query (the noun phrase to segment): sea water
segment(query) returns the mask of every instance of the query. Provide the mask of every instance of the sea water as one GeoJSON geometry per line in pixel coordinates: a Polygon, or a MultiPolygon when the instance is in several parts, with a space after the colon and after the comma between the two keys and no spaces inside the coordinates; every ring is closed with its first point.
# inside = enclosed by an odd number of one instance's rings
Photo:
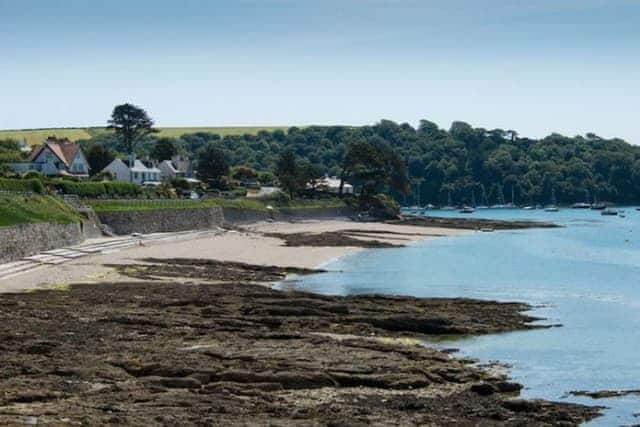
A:
{"type": "Polygon", "coordinates": [[[509,365],[507,373],[516,381],[524,384],[523,397],[608,406],[604,416],[587,425],[620,425],[640,423],[640,395],[597,400],[569,395],[574,390],[640,389],[640,211],[626,207],[624,216],[602,216],[598,210],[562,209],[558,212],[546,212],[542,210],[479,210],[470,216],[453,212],[428,212],[434,215],[553,221],[565,227],[556,229],[533,229],[514,231],[479,232],[419,242],[403,248],[369,250],[340,258],[327,265],[330,273],[308,276],[284,285],[319,293],[343,295],[369,293],[410,295],[421,297],[465,297],[494,300],[527,302],[535,307],[530,314],[547,319],[542,323],[563,325],[561,327],[466,338],[440,345],[459,348],[461,356],[477,358],[482,362],[499,361],[509,365]]]}

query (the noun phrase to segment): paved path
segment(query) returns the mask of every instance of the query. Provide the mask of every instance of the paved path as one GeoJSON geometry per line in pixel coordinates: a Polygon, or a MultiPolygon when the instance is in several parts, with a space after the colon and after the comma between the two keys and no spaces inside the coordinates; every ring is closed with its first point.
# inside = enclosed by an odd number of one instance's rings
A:
{"type": "Polygon", "coordinates": [[[163,233],[113,238],[97,239],[74,246],[46,251],[14,262],[0,264],[0,280],[48,266],[63,264],[75,259],[97,254],[106,254],[116,252],[120,250],[140,245],[146,245],[205,237],[221,234],[224,230],[198,230],[185,232],[163,233]]]}

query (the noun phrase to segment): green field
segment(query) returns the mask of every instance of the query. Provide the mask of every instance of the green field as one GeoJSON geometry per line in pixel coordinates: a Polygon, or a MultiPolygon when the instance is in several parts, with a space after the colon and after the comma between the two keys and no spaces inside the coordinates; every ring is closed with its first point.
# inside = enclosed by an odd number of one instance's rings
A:
{"type": "MultiPolygon", "coordinates": [[[[68,138],[73,141],[84,139],[88,139],[100,133],[109,132],[104,128],[91,127],[87,128],[61,128],[39,129],[9,130],[0,130],[0,139],[13,139],[19,141],[26,140],[29,145],[37,145],[41,143],[49,136],[55,136],[59,138],[68,138]]],[[[158,128],[159,131],[158,136],[177,137],[190,133],[202,132],[215,133],[223,136],[228,135],[256,134],[262,130],[272,131],[279,129],[285,130],[288,128],[283,126],[245,127],[172,127],[158,128]]]]}
{"type": "Polygon", "coordinates": [[[67,224],[81,221],[81,218],[76,211],[59,199],[49,196],[0,196],[0,226],[8,226],[20,224],[37,223],[47,222],[52,223],[67,224]]]}
{"type": "Polygon", "coordinates": [[[161,200],[146,199],[118,200],[85,200],[82,202],[92,207],[97,212],[122,211],[145,210],[178,209],[222,207],[261,211],[267,210],[267,206],[272,205],[275,209],[282,208],[296,209],[309,208],[334,207],[344,207],[345,205],[343,201],[335,199],[323,200],[295,200],[290,202],[283,206],[277,206],[272,202],[267,202],[258,200],[242,198],[231,199],[219,198],[208,198],[201,200],[167,199],[161,200]]]}

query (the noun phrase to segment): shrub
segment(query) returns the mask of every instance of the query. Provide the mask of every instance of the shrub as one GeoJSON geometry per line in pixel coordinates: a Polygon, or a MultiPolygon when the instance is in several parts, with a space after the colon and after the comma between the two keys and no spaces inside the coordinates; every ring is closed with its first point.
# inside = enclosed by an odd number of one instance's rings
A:
{"type": "Polygon", "coordinates": [[[268,172],[261,172],[258,177],[258,181],[263,185],[271,185],[275,182],[275,177],[272,173],[268,172]]]}
{"type": "Polygon", "coordinates": [[[44,179],[43,175],[39,172],[32,170],[27,172],[22,175],[22,179],[37,179],[41,181],[41,183],[44,179]]]}
{"type": "Polygon", "coordinates": [[[247,189],[243,187],[239,187],[232,190],[231,193],[233,197],[245,197],[247,194],[247,189]]]}
{"type": "Polygon", "coordinates": [[[289,195],[281,191],[276,191],[266,196],[260,197],[259,200],[266,202],[271,202],[276,205],[281,206],[285,206],[291,202],[291,199],[289,195]]]}
{"type": "Polygon", "coordinates": [[[103,171],[105,172],[100,172],[96,174],[91,177],[91,181],[112,181],[114,178],[113,174],[107,171],[103,171]]]}
{"type": "Polygon", "coordinates": [[[44,186],[42,182],[38,179],[14,179],[0,178],[0,191],[28,192],[32,192],[40,194],[44,194],[44,186]]]}
{"type": "Polygon", "coordinates": [[[256,179],[258,175],[256,171],[252,168],[243,166],[238,166],[232,169],[231,177],[236,180],[242,181],[247,180],[251,180],[256,179]]]}
{"type": "Polygon", "coordinates": [[[172,187],[179,191],[187,191],[191,189],[191,186],[187,180],[183,178],[176,178],[171,180],[171,183],[172,187]]]}
{"type": "Polygon", "coordinates": [[[98,197],[106,194],[106,189],[104,184],[100,182],[83,182],[83,183],[64,180],[60,180],[57,184],[57,188],[65,194],[71,194],[76,195],[82,197],[98,197]]]}
{"type": "Polygon", "coordinates": [[[76,182],[64,180],[61,180],[56,183],[57,188],[65,194],[73,194],[81,197],[94,198],[109,196],[125,196],[138,194],[141,191],[137,185],[125,182],[76,182]]]}
{"type": "Polygon", "coordinates": [[[392,198],[387,195],[383,194],[379,194],[372,197],[368,200],[369,206],[369,210],[372,217],[383,219],[393,219],[398,217],[400,213],[400,208],[397,202],[392,198]]]}
{"type": "Polygon", "coordinates": [[[138,195],[141,191],[139,186],[135,184],[126,182],[118,181],[113,181],[109,182],[104,182],[102,183],[105,187],[107,195],[118,195],[122,196],[127,195],[138,195]]]}

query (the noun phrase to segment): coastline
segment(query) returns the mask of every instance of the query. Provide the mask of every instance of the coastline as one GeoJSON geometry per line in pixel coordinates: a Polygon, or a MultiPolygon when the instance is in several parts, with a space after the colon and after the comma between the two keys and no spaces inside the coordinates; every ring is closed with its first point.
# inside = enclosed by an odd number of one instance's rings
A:
{"type": "Polygon", "coordinates": [[[438,228],[427,228],[379,223],[361,223],[340,219],[330,220],[310,220],[294,222],[258,222],[245,225],[241,228],[228,230],[219,234],[196,238],[192,240],[165,241],[147,245],[142,241],[139,246],[92,255],[58,265],[47,265],[32,271],[0,280],[0,292],[13,292],[63,286],[75,283],[96,283],[104,281],[115,283],[130,280],[105,265],[130,264],[141,258],[196,258],[285,267],[316,268],[342,256],[364,250],[361,246],[284,246],[281,239],[263,235],[268,234],[284,235],[301,233],[318,236],[318,244],[322,245],[325,233],[340,233],[346,230],[357,231],[362,234],[352,235],[353,239],[363,242],[381,242],[392,246],[408,244],[417,241],[461,234],[469,231],[438,228]],[[366,234],[368,230],[375,234],[366,234]]]}
{"type": "Polygon", "coordinates": [[[87,419],[94,423],[159,424],[203,420],[254,425],[270,419],[289,426],[302,422],[340,426],[340,420],[354,420],[367,424],[512,423],[534,425],[562,421],[571,426],[598,416],[599,408],[564,403],[516,399],[522,386],[499,374],[420,343],[425,336],[478,335],[537,328],[526,304],[464,299],[363,296],[334,297],[295,291],[284,292],[266,287],[292,274],[309,274],[330,260],[372,247],[394,247],[470,231],[381,223],[338,221],[258,222],[211,237],[125,249],[42,269],[10,279],[23,285],[13,289],[38,291],[8,295],[0,303],[0,342],[5,342],[1,357],[0,384],[6,392],[0,399],[0,422],[17,423],[27,417],[54,423],[64,419],[87,419]]]}

